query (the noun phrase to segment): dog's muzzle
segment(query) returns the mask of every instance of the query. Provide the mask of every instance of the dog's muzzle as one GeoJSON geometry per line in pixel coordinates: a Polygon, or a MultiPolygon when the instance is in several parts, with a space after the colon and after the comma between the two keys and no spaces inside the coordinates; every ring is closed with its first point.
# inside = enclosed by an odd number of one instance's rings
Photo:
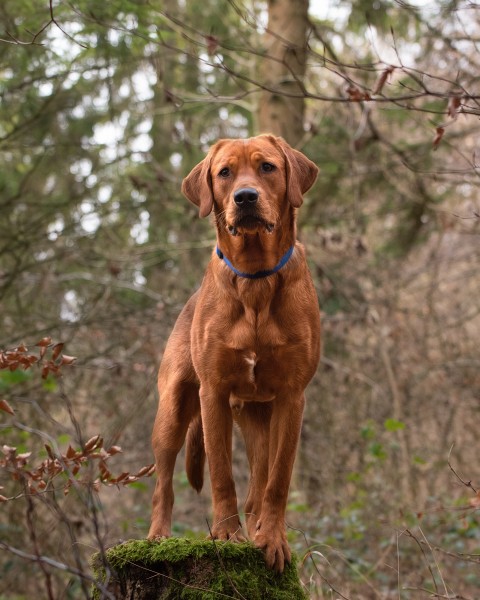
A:
{"type": "Polygon", "coordinates": [[[258,191],[253,188],[245,187],[247,188],[241,188],[235,191],[234,196],[234,201],[237,206],[242,208],[246,207],[250,207],[254,206],[257,202],[259,197],[258,191]]]}
{"type": "Polygon", "coordinates": [[[258,207],[259,193],[255,188],[246,187],[237,189],[234,193],[233,199],[236,206],[234,222],[227,226],[229,232],[233,235],[238,235],[240,230],[247,232],[263,229],[270,234],[274,229],[274,224],[269,222],[263,218],[259,212],[258,207]]]}

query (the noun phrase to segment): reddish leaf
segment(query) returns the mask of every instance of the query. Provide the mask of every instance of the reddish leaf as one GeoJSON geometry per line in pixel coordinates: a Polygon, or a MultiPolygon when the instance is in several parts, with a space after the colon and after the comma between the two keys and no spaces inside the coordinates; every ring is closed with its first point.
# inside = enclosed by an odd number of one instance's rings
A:
{"type": "Polygon", "coordinates": [[[14,415],[14,411],[7,401],[4,399],[0,399],[0,410],[4,411],[11,415],[14,415]]]}
{"type": "Polygon", "coordinates": [[[469,502],[470,506],[471,506],[476,509],[479,509],[480,507],[480,491],[476,493],[475,497],[471,498],[469,502]]]}
{"type": "Polygon", "coordinates": [[[74,448],[70,445],[69,446],[66,453],[66,457],[67,459],[71,459],[75,457],[77,453],[74,448]]]}
{"type": "MultiPolygon", "coordinates": [[[[29,473],[31,479],[36,480],[40,480],[42,477],[42,473],[38,471],[40,470],[36,470],[29,473]]],[[[43,472],[43,469],[42,470],[43,472]]]]}
{"type": "Polygon", "coordinates": [[[60,366],[67,365],[71,365],[75,360],[76,362],[77,358],[72,356],[64,355],[62,355],[61,359],[60,366]]]}
{"type": "Polygon", "coordinates": [[[126,479],[128,479],[130,475],[129,474],[128,472],[123,472],[122,474],[117,477],[113,479],[110,480],[110,483],[115,484],[124,483],[126,479]]]}
{"type": "Polygon", "coordinates": [[[433,146],[434,150],[436,150],[442,139],[445,131],[444,127],[437,127],[436,130],[436,135],[433,141],[433,146]]]}
{"type": "Polygon", "coordinates": [[[152,476],[155,472],[155,464],[151,464],[151,465],[143,467],[136,473],[135,478],[148,477],[152,476]]]}
{"type": "Polygon", "coordinates": [[[48,347],[52,342],[52,341],[51,337],[45,337],[35,344],[35,346],[40,347],[48,347]]]}
{"type": "Polygon", "coordinates": [[[112,477],[111,473],[108,469],[103,461],[99,463],[99,467],[100,475],[102,480],[110,480],[112,477]]]}
{"type": "Polygon", "coordinates": [[[96,435],[88,440],[85,444],[83,449],[87,452],[97,448],[101,448],[103,444],[103,440],[100,435],[96,435]]]}
{"type": "Polygon", "coordinates": [[[61,375],[59,367],[53,361],[49,360],[45,365],[49,370],[51,373],[57,376],[61,375]]]}
{"type": "Polygon", "coordinates": [[[59,357],[64,346],[64,344],[65,343],[61,342],[54,345],[52,351],[52,360],[56,360],[59,357]]]}
{"type": "Polygon", "coordinates": [[[360,90],[356,85],[351,84],[346,90],[350,100],[356,102],[367,101],[371,100],[371,96],[369,92],[364,92],[360,90]]]}
{"type": "Polygon", "coordinates": [[[113,445],[108,451],[109,454],[113,456],[114,455],[118,453],[122,453],[123,452],[120,446],[113,445]]]}
{"type": "Polygon", "coordinates": [[[460,97],[456,96],[452,96],[449,100],[447,110],[448,115],[452,118],[455,118],[461,105],[461,101],[460,97]]]}
{"type": "Polygon", "coordinates": [[[394,71],[394,67],[392,66],[388,66],[382,73],[377,81],[377,82],[373,91],[373,95],[378,94],[382,91],[384,85],[393,71],[394,71]]]}
{"type": "Polygon", "coordinates": [[[147,476],[147,474],[151,474],[152,468],[155,465],[148,465],[150,466],[145,466],[140,469],[136,475],[138,477],[147,476]]]}
{"type": "Polygon", "coordinates": [[[218,47],[218,38],[212,35],[207,35],[206,34],[205,39],[207,43],[207,52],[209,56],[210,56],[214,55],[218,47]]]}
{"type": "Polygon", "coordinates": [[[0,502],[7,502],[8,500],[8,498],[4,497],[6,496],[0,495],[0,502]]]}
{"type": "Polygon", "coordinates": [[[352,85],[350,85],[346,90],[346,91],[349,96],[350,100],[357,102],[363,101],[364,97],[364,96],[362,92],[356,86],[352,85]]]}

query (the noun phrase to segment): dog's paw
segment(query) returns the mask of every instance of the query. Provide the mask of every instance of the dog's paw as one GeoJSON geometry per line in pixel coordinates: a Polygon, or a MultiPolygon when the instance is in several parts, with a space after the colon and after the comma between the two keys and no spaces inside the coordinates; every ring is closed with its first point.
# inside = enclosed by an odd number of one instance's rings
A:
{"type": "Polygon", "coordinates": [[[160,541],[167,538],[171,537],[171,534],[169,528],[160,526],[161,527],[157,527],[152,525],[148,534],[147,539],[151,541],[160,541]]]}
{"type": "Polygon", "coordinates": [[[151,541],[158,542],[162,541],[172,536],[168,535],[154,535],[152,536],[148,535],[147,538],[147,540],[151,541]]]}
{"type": "Polygon", "coordinates": [[[242,543],[248,541],[243,532],[241,528],[239,530],[232,532],[227,532],[214,536],[209,536],[209,539],[216,539],[224,541],[230,541],[236,543],[242,543]]]}
{"type": "Polygon", "coordinates": [[[286,564],[291,563],[291,553],[283,527],[269,527],[262,526],[260,522],[257,526],[257,531],[254,538],[254,544],[264,552],[267,566],[279,573],[283,573],[286,564]]]}
{"type": "Polygon", "coordinates": [[[216,540],[237,542],[239,543],[247,541],[243,531],[241,523],[239,521],[233,522],[232,517],[217,524],[212,527],[211,533],[208,537],[208,539],[216,540]]]}

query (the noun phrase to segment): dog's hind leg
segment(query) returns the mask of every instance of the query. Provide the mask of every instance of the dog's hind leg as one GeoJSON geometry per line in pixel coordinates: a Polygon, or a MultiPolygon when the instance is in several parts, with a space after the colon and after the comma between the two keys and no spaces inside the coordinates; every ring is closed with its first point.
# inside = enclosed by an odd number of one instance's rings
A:
{"type": "Polygon", "coordinates": [[[188,479],[192,487],[199,493],[203,487],[205,459],[206,459],[204,440],[202,423],[200,413],[198,413],[191,422],[188,430],[186,442],[186,470],[188,479]]]}

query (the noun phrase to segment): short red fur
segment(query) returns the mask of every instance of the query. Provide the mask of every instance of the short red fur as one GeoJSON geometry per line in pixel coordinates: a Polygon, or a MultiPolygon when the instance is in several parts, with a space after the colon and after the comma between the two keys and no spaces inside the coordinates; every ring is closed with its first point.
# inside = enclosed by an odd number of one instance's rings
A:
{"type": "Polygon", "coordinates": [[[186,468],[190,483],[198,492],[202,488],[205,454],[209,465],[213,505],[212,538],[242,542],[245,538],[239,516],[232,467],[232,428],[235,420],[244,435],[251,474],[244,510],[248,535],[258,547],[264,549],[267,565],[280,573],[291,557],[285,530],[285,512],[290,481],[300,433],[305,399],[304,390],[316,371],[320,350],[320,321],[317,297],[306,262],[304,248],[296,239],[296,211],[302,203],[304,194],[314,183],[318,170],[315,164],[280,138],[267,134],[246,140],[220,140],[184,180],[182,190],[186,197],[199,207],[200,217],[214,212],[218,246],[238,272],[250,274],[272,271],[290,248],[294,248],[291,258],[276,273],[254,279],[238,276],[214,250],[200,288],[185,305],[170,336],[159,372],[160,403],[153,431],[157,476],[149,538],[158,539],[170,535],[174,495],[172,481],[175,460],[186,439],[186,468]]]}

